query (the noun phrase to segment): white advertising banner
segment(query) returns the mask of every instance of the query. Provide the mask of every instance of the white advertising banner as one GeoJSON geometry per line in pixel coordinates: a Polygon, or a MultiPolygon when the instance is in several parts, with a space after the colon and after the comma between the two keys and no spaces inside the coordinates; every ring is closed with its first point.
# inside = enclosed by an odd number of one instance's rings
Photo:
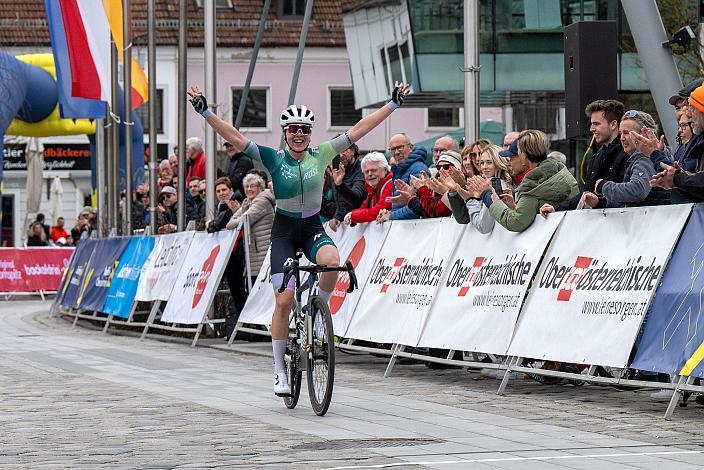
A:
{"type": "Polygon", "coordinates": [[[691,211],[691,205],[674,205],[619,209],[571,211],[567,213],[545,255],[520,317],[508,354],[517,356],[584,364],[625,367],[642,321],[675,243],[691,211]]]}
{"type": "Polygon", "coordinates": [[[270,248],[260,270],[257,278],[248,297],[238,320],[239,322],[270,326],[273,312],[275,305],[273,288],[271,282],[270,255],[270,248]]]}
{"type": "Polygon", "coordinates": [[[350,338],[386,343],[400,343],[406,345],[416,345],[429,309],[460,236],[465,227],[449,218],[393,222],[364,288],[363,301],[359,302],[346,334],[350,338]]]}
{"type": "MultiPolygon", "coordinates": [[[[330,311],[332,315],[335,334],[343,337],[359,299],[366,280],[370,273],[377,255],[392,224],[385,224],[361,224],[351,227],[342,225],[335,233],[328,229],[326,224],[326,230],[337,246],[343,263],[349,259],[355,268],[359,288],[351,294],[346,293],[349,284],[349,279],[346,273],[340,273],[338,282],[329,302],[330,311]]],[[[271,325],[271,316],[275,305],[270,276],[269,252],[240,316],[239,322],[266,325],[271,325]]],[[[309,264],[306,258],[301,258],[301,265],[309,264]]],[[[302,301],[307,301],[307,294],[304,293],[302,301]]]]}
{"type": "Polygon", "coordinates": [[[233,248],[238,230],[223,230],[212,234],[201,232],[195,234],[185,259],[178,274],[174,288],[161,318],[162,322],[170,322],[184,324],[199,324],[204,317],[217,289],[233,248]]]}
{"type": "Polygon", "coordinates": [[[194,231],[156,236],[156,243],[147,260],[142,268],[135,300],[140,301],[169,300],[172,291],[178,274],[187,254],[195,233],[194,231]]]}
{"type": "Polygon", "coordinates": [[[373,223],[357,224],[353,227],[342,225],[337,232],[328,231],[339,250],[342,266],[349,260],[353,264],[359,287],[350,294],[346,293],[350,282],[347,272],[339,273],[338,281],[329,302],[329,307],[332,315],[334,331],[338,336],[344,336],[356,307],[361,297],[364,285],[371,272],[391,225],[390,223],[379,224],[373,223]]]}
{"type": "Polygon", "coordinates": [[[434,301],[419,342],[420,346],[500,354],[505,354],[509,346],[523,301],[542,256],[564,213],[554,213],[546,221],[540,217],[523,233],[510,232],[497,223],[491,233],[482,234],[469,224],[465,230],[446,272],[434,301]]]}

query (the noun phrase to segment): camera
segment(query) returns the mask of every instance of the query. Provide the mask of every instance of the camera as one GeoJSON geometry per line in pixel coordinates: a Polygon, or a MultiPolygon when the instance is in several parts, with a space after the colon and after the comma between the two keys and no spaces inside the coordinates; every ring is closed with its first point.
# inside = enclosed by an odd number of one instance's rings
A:
{"type": "Polygon", "coordinates": [[[672,50],[673,54],[680,55],[687,51],[691,43],[695,38],[695,34],[690,26],[684,26],[674,33],[672,37],[669,41],[663,43],[663,46],[670,46],[672,50]],[[676,50],[672,48],[673,44],[674,45],[678,46],[676,50]]]}

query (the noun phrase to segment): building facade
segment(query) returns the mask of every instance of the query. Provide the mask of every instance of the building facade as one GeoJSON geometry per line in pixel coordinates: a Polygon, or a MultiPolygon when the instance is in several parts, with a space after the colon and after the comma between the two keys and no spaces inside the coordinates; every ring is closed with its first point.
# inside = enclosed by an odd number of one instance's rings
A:
{"type": "MultiPolygon", "coordinates": [[[[463,0],[315,0],[295,102],[308,105],[317,115],[313,143],[331,138],[353,125],[362,115],[385,103],[394,80],[413,82],[414,96],[384,124],[362,140],[360,147],[366,150],[384,150],[391,134],[406,131],[414,141],[426,140],[463,126],[463,0]]],[[[505,131],[530,127],[546,130],[559,150],[576,154],[564,138],[563,26],[579,20],[615,20],[619,29],[619,92],[629,107],[646,109],[651,96],[638,61],[619,0],[480,0],[481,121],[498,121],[505,131]]],[[[277,147],[281,139],[278,115],[287,104],[305,4],[305,0],[272,0],[241,129],[257,143],[277,147]]],[[[217,0],[217,96],[207,92],[208,101],[217,105],[216,113],[232,123],[236,116],[264,0],[217,0]]],[[[157,0],[157,134],[159,158],[167,157],[177,142],[177,105],[183,97],[177,96],[178,1],[157,0]]],[[[14,54],[51,51],[42,0],[3,0],[0,4],[0,47],[14,54]]],[[[18,166],[11,168],[6,154],[3,199],[3,233],[13,233],[13,244],[21,243],[25,185],[26,173],[18,166]]],[[[79,165],[71,170],[47,168],[44,175],[47,183],[57,176],[63,180],[65,217],[70,225],[91,193],[91,170],[79,165]]],[[[203,0],[188,1],[188,82],[204,84],[203,0]]],[[[133,0],[134,55],[147,70],[146,27],[147,0],[133,0]]],[[[88,144],[85,136],[44,138],[45,145],[63,145],[75,155],[88,144]]],[[[204,137],[204,120],[188,107],[187,136],[204,137]]],[[[147,104],[138,109],[148,139],[147,104]]],[[[48,191],[43,192],[41,211],[48,208],[48,191]]]]}

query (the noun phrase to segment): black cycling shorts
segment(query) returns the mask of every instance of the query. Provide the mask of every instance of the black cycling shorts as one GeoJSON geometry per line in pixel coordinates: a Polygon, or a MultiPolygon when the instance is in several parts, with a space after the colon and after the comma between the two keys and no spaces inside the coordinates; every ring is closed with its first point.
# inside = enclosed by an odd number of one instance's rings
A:
{"type": "Polygon", "coordinates": [[[324,229],[319,214],[305,218],[294,218],[276,212],[271,234],[271,272],[272,276],[283,273],[284,264],[290,259],[294,259],[296,253],[300,248],[308,260],[315,263],[318,250],[323,246],[328,245],[336,246],[324,229]]]}

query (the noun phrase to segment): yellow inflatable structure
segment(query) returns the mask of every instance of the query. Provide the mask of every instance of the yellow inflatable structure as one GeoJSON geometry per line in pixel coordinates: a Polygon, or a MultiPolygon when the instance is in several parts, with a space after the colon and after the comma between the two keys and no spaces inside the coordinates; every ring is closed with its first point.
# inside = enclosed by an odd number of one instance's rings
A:
{"type": "MultiPolygon", "coordinates": [[[[91,134],[95,134],[95,122],[88,119],[62,119],[60,115],[58,103],[52,113],[42,121],[34,123],[30,123],[17,119],[13,119],[5,135],[10,135],[34,137],[41,137],[71,135],[91,134]]],[[[56,81],[56,72],[53,55],[51,54],[29,54],[17,56],[17,59],[29,64],[39,67],[49,72],[56,81]]]]}

